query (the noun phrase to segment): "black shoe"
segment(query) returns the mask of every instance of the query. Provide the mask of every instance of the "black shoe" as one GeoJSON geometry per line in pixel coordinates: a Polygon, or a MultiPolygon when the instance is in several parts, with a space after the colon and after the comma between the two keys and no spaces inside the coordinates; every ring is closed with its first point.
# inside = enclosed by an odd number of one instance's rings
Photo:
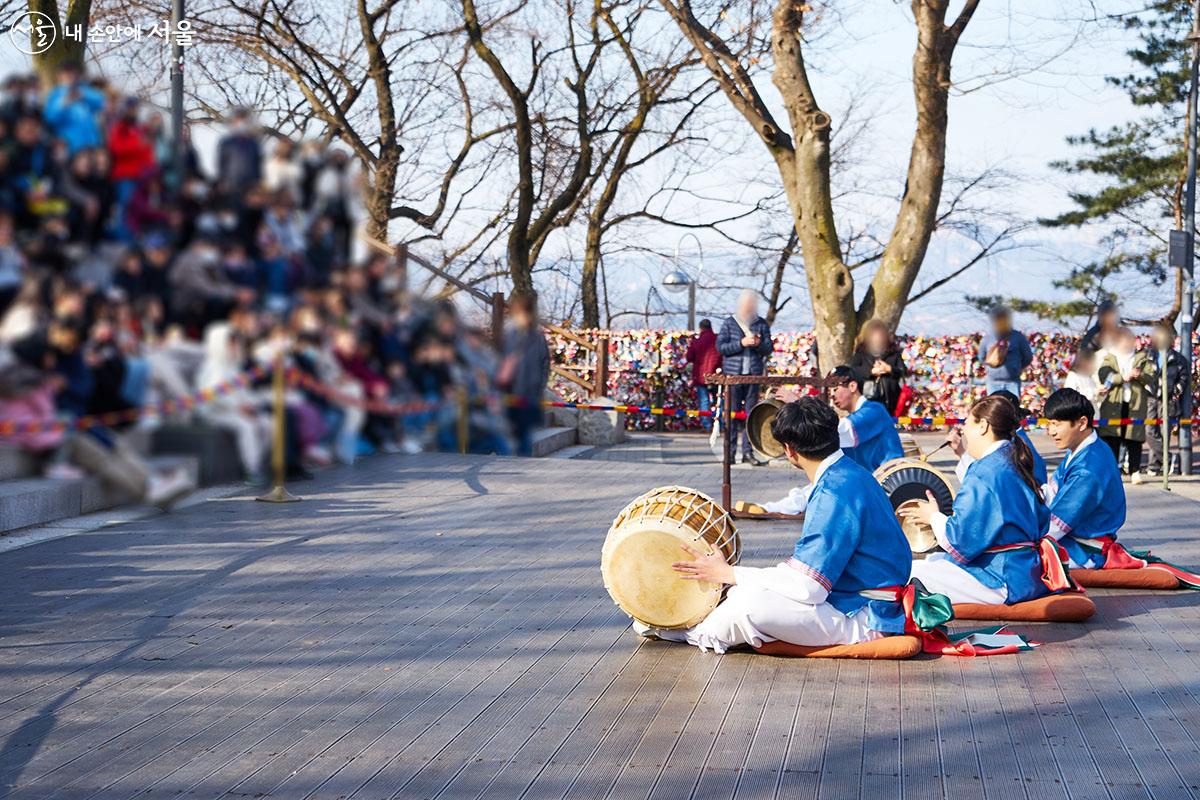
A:
{"type": "Polygon", "coordinates": [[[768,465],[768,462],[759,459],[752,454],[743,454],[743,463],[748,463],[756,467],[764,467],[768,465]]]}

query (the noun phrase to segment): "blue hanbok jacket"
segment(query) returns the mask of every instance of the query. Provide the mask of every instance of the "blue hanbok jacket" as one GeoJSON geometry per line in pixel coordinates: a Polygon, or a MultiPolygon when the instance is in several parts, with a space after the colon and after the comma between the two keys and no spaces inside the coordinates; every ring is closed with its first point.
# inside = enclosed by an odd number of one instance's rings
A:
{"type": "Polygon", "coordinates": [[[886,633],[904,633],[905,615],[899,601],[867,600],[861,591],[907,585],[911,574],[912,553],[884,491],[868,471],[845,456],[836,460],[817,480],[807,505],[801,538],[797,541],[790,564],[825,588],[829,593],[827,601],[845,615],[853,615],[866,607],[869,628],[886,633]]]}
{"type": "Polygon", "coordinates": [[[871,473],[886,461],[903,456],[903,449],[896,429],[894,420],[883,405],[875,401],[866,400],[859,408],[848,415],[848,419],[853,428],[856,444],[851,447],[843,447],[843,451],[852,459],[871,473]]]}
{"type": "Polygon", "coordinates": [[[1018,430],[1016,434],[1025,442],[1033,456],[1033,470],[1034,476],[1040,486],[1047,483],[1048,475],[1048,470],[1047,465],[1044,459],[1034,447],[1026,431],[1022,430],[1018,430]]]}
{"type": "Polygon", "coordinates": [[[1041,579],[1042,567],[1037,548],[1024,548],[1002,552],[987,552],[990,548],[1026,543],[1036,543],[1049,529],[1049,511],[1033,491],[1021,478],[1011,459],[1011,445],[1006,444],[969,465],[954,504],[954,512],[947,519],[945,543],[949,556],[984,585],[994,589],[1007,587],[1007,602],[1011,604],[1037,598],[1051,593],[1041,579]]]}
{"type": "Polygon", "coordinates": [[[1106,536],[1115,539],[1126,518],[1126,499],[1118,465],[1111,451],[1103,442],[1096,440],[1058,465],[1051,485],[1053,493],[1049,508],[1051,516],[1051,535],[1057,537],[1075,565],[1082,567],[1102,567],[1104,559],[1103,554],[1087,552],[1074,538],[1091,539],[1106,536]]]}

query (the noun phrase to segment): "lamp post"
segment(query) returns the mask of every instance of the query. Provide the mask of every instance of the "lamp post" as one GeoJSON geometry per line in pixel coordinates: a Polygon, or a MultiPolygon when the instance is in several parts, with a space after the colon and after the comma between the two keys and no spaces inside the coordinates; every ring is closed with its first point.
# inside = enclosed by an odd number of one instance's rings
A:
{"type": "Polygon", "coordinates": [[[679,292],[686,290],[688,294],[688,330],[695,330],[696,292],[696,283],[687,273],[679,269],[675,269],[667,274],[663,279],[662,284],[668,291],[679,292]]]}
{"type": "Polygon", "coordinates": [[[184,112],[183,108],[184,92],[183,74],[184,60],[184,50],[181,40],[180,24],[186,21],[185,13],[185,0],[172,0],[170,22],[171,50],[170,63],[171,137],[171,169],[173,173],[174,187],[177,191],[182,187],[184,175],[184,153],[183,142],[184,112]]]}
{"type": "MultiPolygon", "coordinates": [[[[1179,325],[1180,347],[1185,360],[1185,380],[1180,406],[1181,417],[1188,418],[1193,414],[1192,387],[1194,278],[1197,138],[1197,109],[1198,77],[1200,73],[1200,0],[1192,0],[1192,30],[1188,38],[1191,48],[1190,90],[1188,95],[1186,140],[1187,168],[1184,219],[1185,251],[1183,262],[1183,288],[1182,305],[1179,325]]],[[[1190,426],[1180,424],[1180,466],[1182,475],[1190,475],[1192,471],[1192,431],[1190,426]]]]}
{"type": "Polygon", "coordinates": [[[704,257],[702,243],[696,234],[686,231],[680,238],[676,245],[673,261],[678,265],[679,259],[680,247],[685,238],[691,237],[695,241],[699,254],[700,262],[699,271],[695,279],[677,266],[663,278],[663,286],[673,292],[688,291],[688,330],[695,330],[696,326],[695,312],[696,308],[696,296],[697,278],[704,272],[704,257]]]}

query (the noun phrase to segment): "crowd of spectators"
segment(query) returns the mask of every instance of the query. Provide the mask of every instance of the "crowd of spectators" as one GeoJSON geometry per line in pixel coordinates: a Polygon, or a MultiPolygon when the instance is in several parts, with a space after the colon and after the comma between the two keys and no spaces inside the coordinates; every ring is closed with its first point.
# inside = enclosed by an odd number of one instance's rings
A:
{"type": "Polygon", "coordinates": [[[409,292],[405,251],[355,259],[354,232],[360,221],[360,175],[348,154],[316,141],[296,142],[261,132],[248,110],[232,111],[206,171],[185,127],[179,171],[162,113],[67,64],[47,92],[34,77],[10,77],[0,92],[0,419],[20,423],[15,444],[46,455],[46,473],[64,477],[91,470],[154,502],[168,502],[189,488],[183,476],[152,473],[122,441],[127,428],[160,423],[152,418],[57,433],[38,423],[134,409],[212,389],[212,400],[175,415],[175,422],[203,424],[231,432],[247,479],[263,478],[270,442],[269,368],[279,352],[310,380],[290,386],[287,403],[287,464],[293,476],[334,460],[349,462],[363,453],[459,447],[464,430],[457,416],[466,395],[471,411],[466,431],[471,451],[508,453],[514,431],[520,452],[529,452],[530,429],[537,424],[548,362],[527,332],[542,343],[531,302],[518,300],[513,345],[503,354],[495,353],[484,333],[465,324],[452,301],[427,302],[409,292]],[[534,397],[520,409],[500,408],[494,392],[515,388],[534,397]],[[257,380],[238,382],[258,365],[257,380]],[[417,410],[401,415],[392,410],[399,404],[417,410]]]}

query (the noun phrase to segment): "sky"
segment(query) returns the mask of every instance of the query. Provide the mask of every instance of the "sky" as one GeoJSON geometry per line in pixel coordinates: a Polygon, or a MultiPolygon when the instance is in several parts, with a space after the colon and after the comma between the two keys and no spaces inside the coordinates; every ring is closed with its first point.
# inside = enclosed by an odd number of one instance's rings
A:
{"type": "MultiPolygon", "coordinates": [[[[1121,92],[1105,84],[1105,75],[1126,71],[1129,36],[1114,23],[1097,20],[1095,7],[1084,0],[1045,0],[1038,2],[983,2],[960,43],[953,72],[956,88],[950,104],[947,158],[948,175],[971,175],[985,168],[1002,169],[1014,178],[1004,189],[976,199],[1029,221],[1067,209],[1066,191],[1079,180],[1053,170],[1048,162],[1073,155],[1065,137],[1128,120],[1134,111],[1121,92]]],[[[860,187],[839,208],[842,233],[854,224],[888,230],[906,166],[914,116],[909,73],[916,32],[908,3],[883,0],[848,0],[836,4],[838,16],[825,18],[806,53],[819,104],[833,115],[835,127],[846,122],[838,115],[854,98],[865,125],[851,174],[835,176],[835,183],[853,181],[860,187]]],[[[1053,293],[1049,281],[1098,253],[1098,229],[1050,230],[1036,226],[1019,237],[1020,248],[992,258],[909,309],[901,323],[901,332],[977,330],[982,320],[962,299],[967,294],[1017,293],[1030,298],[1053,293]]],[[[776,189],[779,181],[765,150],[722,96],[709,108],[709,131],[734,143],[729,154],[707,166],[697,180],[708,196],[750,195],[776,189]]],[[[736,288],[732,265],[746,260],[747,251],[709,232],[700,232],[705,264],[699,283],[727,285],[725,290],[700,290],[700,313],[725,313],[736,288]]],[[[659,257],[627,256],[608,260],[610,294],[616,306],[642,308],[648,292],[674,265],[659,257]]],[[[931,245],[917,287],[953,269],[974,251],[954,235],[937,235],[931,245]]],[[[798,272],[792,272],[791,301],[779,324],[802,329],[811,325],[811,314],[798,272]]],[[[0,73],[28,69],[28,62],[5,34],[0,40],[0,73]]],[[[681,267],[699,273],[698,248],[690,237],[680,242],[681,267]]],[[[1129,312],[1154,311],[1162,293],[1142,291],[1130,299],[1129,312]]],[[[683,297],[662,293],[650,306],[683,310],[683,297]]],[[[729,227],[740,238],[755,239],[763,221],[729,227]]],[[[671,251],[677,231],[656,231],[657,249],[671,251]]],[[[758,82],[764,97],[778,108],[777,95],[765,74],[758,82]]],[[[1046,329],[1051,324],[1038,320],[1018,320],[1028,328],[1046,329]]],[[[1109,14],[1123,6],[1123,0],[1104,4],[1109,14]]],[[[666,322],[681,325],[686,319],[681,313],[666,322]]],[[[638,318],[625,318],[623,325],[639,324],[638,318]]],[[[860,294],[868,281],[859,279],[860,294]]]]}

